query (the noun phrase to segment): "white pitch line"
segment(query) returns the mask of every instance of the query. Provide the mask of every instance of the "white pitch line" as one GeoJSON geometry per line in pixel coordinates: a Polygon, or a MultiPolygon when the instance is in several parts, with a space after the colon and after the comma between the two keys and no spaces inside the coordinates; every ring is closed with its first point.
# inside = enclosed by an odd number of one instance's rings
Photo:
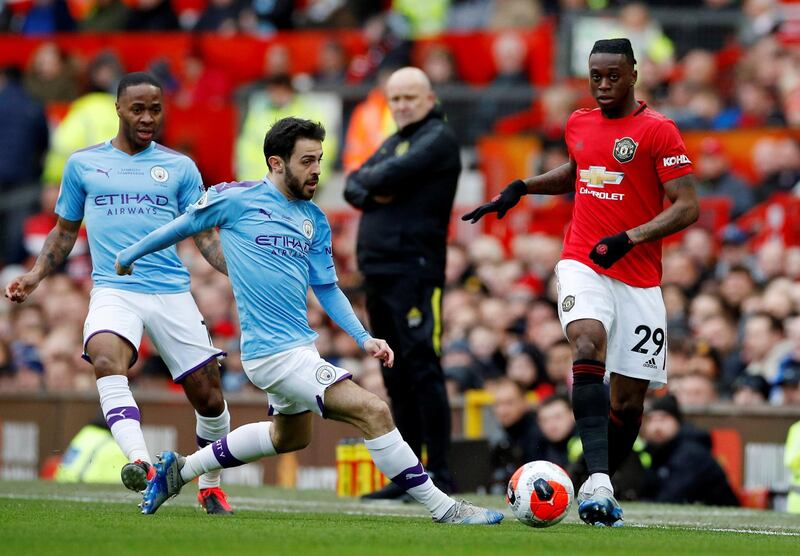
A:
{"type": "MultiPolygon", "coordinates": [[[[326,513],[320,510],[326,509],[347,515],[360,516],[380,516],[430,519],[423,509],[418,509],[413,506],[398,512],[400,507],[387,507],[387,505],[372,504],[366,505],[359,503],[255,498],[233,496],[232,500],[238,509],[254,511],[269,511],[287,514],[309,512],[326,513]]],[[[703,531],[771,536],[800,537],[800,532],[771,529],[748,529],[717,527],[681,522],[667,524],[626,522],[626,527],[646,529],[680,529],[690,531],[703,531]]],[[[26,494],[0,493],[0,499],[37,500],[46,500],[94,503],[132,504],[136,508],[136,498],[125,498],[110,492],[104,494],[108,497],[98,497],[78,495],[48,494],[26,494]]],[[[193,507],[198,506],[189,499],[172,499],[169,505],[184,507],[193,507]]],[[[508,518],[514,518],[509,510],[504,510],[504,515],[508,518]]],[[[714,512],[720,515],[729,516],[724,512],[714,512]]]]}

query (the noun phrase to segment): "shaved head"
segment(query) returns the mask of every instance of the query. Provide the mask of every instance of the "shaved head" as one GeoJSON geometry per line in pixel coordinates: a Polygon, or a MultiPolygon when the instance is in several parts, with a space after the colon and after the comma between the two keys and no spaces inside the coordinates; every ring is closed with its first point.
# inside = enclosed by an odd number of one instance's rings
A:
{"type": "Polygon", "coordinates": [[[386,94],[393,117],[398,128],[400,129],[424,119],[432,109],[435,102],[435,98],[430,81],[423,71],[415,67],[405,67],[396,71],[389,77],[386,87],[386,94]]]}

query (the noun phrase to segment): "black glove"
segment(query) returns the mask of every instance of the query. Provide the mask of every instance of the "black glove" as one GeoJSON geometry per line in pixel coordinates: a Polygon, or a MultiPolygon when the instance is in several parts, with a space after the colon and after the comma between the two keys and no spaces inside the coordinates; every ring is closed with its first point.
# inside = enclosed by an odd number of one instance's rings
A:
{"type": "Polygon", "coordinates": [[[522,180],[516,180],[503,189],[503,191],[490,202],[480,206],[474,210],[462,216],[461,219],[465,221],[469,220],[471,223],[475,223],[486,214],[493,212],[497,212],[498,218],[502,219],[509,210],[516,205],[523,196],[527,194],[527,188],[525,184],[522,180]]]}
{"type": "Polygon", "coordinates": [[[590,259],[597,265],[603,268],[607,269],[628,253],[634,246],[626,232],[621,233],[601,239],[593,248],[589,255],[590,259]]]}

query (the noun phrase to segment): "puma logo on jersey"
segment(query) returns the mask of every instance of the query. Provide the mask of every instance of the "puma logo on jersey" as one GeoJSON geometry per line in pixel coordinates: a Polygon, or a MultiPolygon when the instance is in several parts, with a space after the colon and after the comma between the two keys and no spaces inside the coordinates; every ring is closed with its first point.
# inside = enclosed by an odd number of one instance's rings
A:
{"type": "Polygon", "coordinates": [[[683,154],[683,155],[676,156],[664,157],[662,163],[664,167],[669,167],[677,165],[686,164],[691,164],[691,162],[687,155],[683,154]]]}

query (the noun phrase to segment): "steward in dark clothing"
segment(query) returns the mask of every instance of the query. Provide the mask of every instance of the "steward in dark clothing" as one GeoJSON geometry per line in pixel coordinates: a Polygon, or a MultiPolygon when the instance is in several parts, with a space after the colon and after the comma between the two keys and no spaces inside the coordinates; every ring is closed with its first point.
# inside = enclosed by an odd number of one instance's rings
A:
{"type": "MultiPolygon", "coordinates": [[[[437,485],[447,491],[451,481],[447,460],[451,434],[450,413],[440,360],[441,318],[441,299],[444,275],[448,226],[461,166],[457,139],[434,105],[434,97],[424,73],[414,68],[403,68],[392,75],[387,83],[387,99],[399,131],[389,137],[362,167],[348,176],[344,198],[351,204],[363,211],[358,232],[357,255],[360,270],[364,277],[367,309],[373,335],[386,339],[395,352],[395,367],[382,369],[397,427],[418,457],[424,442],[427,447],[427,468],[437,485]]],[[[390,498],[394,496],[378,494],[378,498],[390,498]]]]}
{"type": "Polygon", "coordinates": [[[707,446],[681,431],[670,441],[660,446],[648,445],[647,450],[651,455],[652,462],[643,498],[666,503],[697,503],[715,506],[738,506],[739,502],[729,483],[725,474],[707,446]]]}
{"type": "Polygon", "coordinates": [[[738,499],[731,487],[724,472],[711,453],[709,437],[694,427],[682,423],[682,414],[674,395],[669,394],[653,401],[646,417],[643,432],[647,445],[646,450],[652,457],[642,498],[664,503],[697,503],[719,506],[739,506],[738,499]]]}

